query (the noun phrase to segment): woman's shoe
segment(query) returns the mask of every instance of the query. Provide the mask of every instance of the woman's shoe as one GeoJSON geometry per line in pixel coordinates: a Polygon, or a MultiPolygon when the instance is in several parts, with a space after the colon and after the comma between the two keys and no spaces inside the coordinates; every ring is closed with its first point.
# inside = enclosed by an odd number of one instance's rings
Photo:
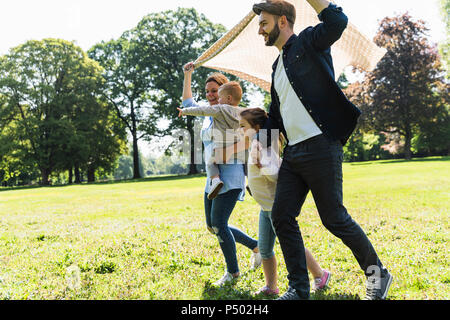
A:
{"type": "Polygon", "coordinates": [[[213,285],[217,287],[221,287],[229,283],[232,284],[233,284],[238,280],[239,276],[235,277],[230,273],[227,271],[226,270],[222,278],[219,280],[213,283],[213,285]]]}
{"type": "Polygon", "coordinates": [[[250,259],[251,266],[251,270],[254,270],[260,267],[262,263],[262,258],[260,252],[255,253],[254,251],[250,259]]]}

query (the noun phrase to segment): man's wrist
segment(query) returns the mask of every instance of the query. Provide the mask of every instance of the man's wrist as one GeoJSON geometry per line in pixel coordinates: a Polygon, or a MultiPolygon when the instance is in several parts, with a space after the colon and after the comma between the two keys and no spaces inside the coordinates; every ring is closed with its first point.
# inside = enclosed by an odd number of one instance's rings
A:
{"type": "Polygon", "coordinates": [[[308,2],[314,9],[317,13],[318,14],[319,14],[330,5],[330,2],[327,0],[307,0],[308,2]]]}

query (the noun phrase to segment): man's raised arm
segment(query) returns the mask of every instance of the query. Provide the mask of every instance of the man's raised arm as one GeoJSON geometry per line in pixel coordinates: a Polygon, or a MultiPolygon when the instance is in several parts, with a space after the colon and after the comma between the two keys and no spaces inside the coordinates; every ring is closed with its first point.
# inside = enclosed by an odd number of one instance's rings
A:
{"type": "Polygon", "coordinates": [[[348,23],[348,17],[343,13],[342,8],[338,7],[334,4],[326,0],[306,0],[315,10],[318,14],[319,20],[323,22],[319,24],[312,29],[311,36],[311,40],[314,47],[319,50],[326,50],[341,37],[348,23]]]}
{"type": "Polygon", "coordinates": [[[318,15],[319,14],[323,11],[321,10],[323,10],[329,6],[330,2],[326,0],[307,0],[308,3],[314,8],[318,15]]]}

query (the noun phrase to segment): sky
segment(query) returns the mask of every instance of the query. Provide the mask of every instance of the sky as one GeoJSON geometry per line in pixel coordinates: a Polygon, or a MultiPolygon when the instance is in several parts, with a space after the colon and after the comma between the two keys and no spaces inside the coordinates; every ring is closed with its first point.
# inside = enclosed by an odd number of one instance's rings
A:
{"type": "MultiPolygon", "coordinates": [[[[228,0],[224,1],[202,0],[166,0],[162,1],[150,0],[79,0],[75,1],[59,0],[1,0],[0,21],[0,54],[6,54],[9,49],[32,39],[39,40],[50,37],[74,41],[84,50],[103,40],[107,41],[113,38],[117,38],[125,31],[135,27],[142,17],[149,13],[175,9],[179,7],[193,7],[213,22],[222,24],[229,29],[237,23],[250,11],[253,4],[260,0],[228,0]]],[[[445,38],[445,27],[440,16],[437,0],[334,0],[338,5],[342,6],[349,19],[362,32],[371,38],[375,35],[380,20],[386,16],[391,16],[408,11],[414,18],[426,21],[430,29],[430,36],[433,41],[437,42],[445,38]]]]}
{"type": "MultiPolygon", "coordinates": [[[[0,55],[7,54],[10,48],[17,46],[29,40],[41,40],[45,38],[58,38],[73,41],[86,51],[98,42],[116,39],[125,31],[134,28],[142,18],[149,13],[175,9],[179,7],[193,7],[199,12],[204,14],[211,22],[223,24],[229,30],[249,13],[253,4],[261,0],[228,0],[224,1],[202,0],[86,0],[69,1],[65,0],[0,0],[0,31],[0,55]]],[[[445,26],[441,18],[437,0],[333,0],[337,4],[342,6],[350,21],[364,34],[372,39],[376,33],[381,19],[387,16],[394,16],[408,11],[413,18],[425,20],[430,30],[429,34],[432,41],[436,43],[445,39],[445,26]]],[[[151,148],[143,141],[140,145],[145,155],[161,156],[161,146],[168,144],[163,142],[156,148],[151,148]]]]}

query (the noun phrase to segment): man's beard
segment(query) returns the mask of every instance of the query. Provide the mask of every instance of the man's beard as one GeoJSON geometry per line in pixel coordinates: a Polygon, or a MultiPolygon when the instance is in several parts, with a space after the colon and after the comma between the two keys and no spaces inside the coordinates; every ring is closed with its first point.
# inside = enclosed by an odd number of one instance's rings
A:
{"type": "Polygon", "coordinates": [[[264,44],[267,46],[273,46],[278,38],[280,34],[280,30],[278,24],[279,23],[276,23],[273,29],[268,35],[268,39],[266,43],[264,44]]]}

